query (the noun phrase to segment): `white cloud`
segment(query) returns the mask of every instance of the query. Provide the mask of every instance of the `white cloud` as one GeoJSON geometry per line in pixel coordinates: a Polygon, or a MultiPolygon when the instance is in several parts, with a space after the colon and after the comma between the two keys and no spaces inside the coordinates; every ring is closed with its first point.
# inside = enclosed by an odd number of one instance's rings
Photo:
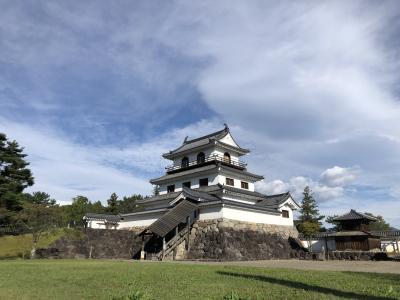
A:
{"type": "Polygon", "coordinates": [[[183,140],[182,136],[190,134],[197,136],[215,130],[218,124],[212,120],[199,122],[186,127],[173,130],[167,134],[160,136],[155,136],[148,142],[129,144],[122,148],[115,148],[107,146],[97,147],[78,144],[73,142],[66,136],[48,129],[15,122],[0,118],[0,131],[7,133],[9,139],[16,139],[28,155],[27,160],[31,163],[30,167],[35,178],[35,185],[28,190],[34,191],[41,190],[47,192],[61,203],[68,203],[77,195],[84,195],[93,200],[106,200],[112,192],[116,192],[119,196],[129,195],[136,193],[147,195],[151,194],[152,188],[149,182],[150,176],[162,175],[165,165],[169,162],[162,159],[161,154],[176,147],[181,144],[183,140]]]}
{"type": "Polygon", "coordinates": [[[288,184],[284,182],[281,180],[274,180],[270,182],[266,182],[262,181],[256,183],[256,188],[259,192],[267,194],[277,194],[287,192],[289,188],[288,189],[288,184]]]}
{"type": "Polygon", "coordinates": [[[300,201],[305,187],[309,186],[312,190],[318,202],[322,203],[328,201],[334,201],[344,196],[345,188],[351,183],[353,183],[356,178],[354,169],[350,168],[343,168],[335,166],[322,172],[322,181],[315,181],[309,177],[297,176],[291,178],[286,182],[279,180],[275,180],[268,182],[260,182],[256,184],[256,189],[261,192],[268,194],[276,194],[290,191],[294,197],[300,201]]]}
{"type": "Polygon", "coordinates": [[[339,187],[350,184],[351,183],[355,181],[357,176],[358,171],[354,168],[344,168],[337,166],[333,166],[335,167],[325,170],[321,175],[321,180],[326,184],[329,186],[334,187],[339,187]]]}
{"type": "Polygon", "coordinates": [[[66,137],[42,128],[35,128],[31,126],[19,123],[14,123],[0,118],[0,126],[1,130],[7,133],[8,138],[17,140],[21,146],[25,148],[24,152],[28,154],[27,160],[31,163],[30,167],[35,178],[35,185],[29,189],[33,191],[41,190],[48,193],[62,203],[68,203],[75,196],[79,194],[87,196],[92,200],[106,200],[111,193],[115,192],[121,196],[135,193],[150,194],[152,189],[146,179],[127,171],[119,170],[117,168],[107,165],[103,159],[102,149],[91,147],[87,147],[70,142],[66,137]]]}

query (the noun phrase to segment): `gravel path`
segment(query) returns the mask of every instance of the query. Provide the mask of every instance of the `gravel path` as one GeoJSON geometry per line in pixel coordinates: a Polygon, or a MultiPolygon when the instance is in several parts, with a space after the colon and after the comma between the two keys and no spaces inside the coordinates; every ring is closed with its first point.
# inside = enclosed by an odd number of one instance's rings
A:
{"type": "Polygon", "coordinates": [[[223,265],[245,266],[271,268],[284,268],[306,270],[338,271],[368,272],[383,273],[389,273],[400,274],[400,262],[390,261],[316,261],[294,260],[266,260],[262,261],[247,261],[225,262],[211,262],[189,261],[176,261],[173,263],[196,264],[223,265]]]}

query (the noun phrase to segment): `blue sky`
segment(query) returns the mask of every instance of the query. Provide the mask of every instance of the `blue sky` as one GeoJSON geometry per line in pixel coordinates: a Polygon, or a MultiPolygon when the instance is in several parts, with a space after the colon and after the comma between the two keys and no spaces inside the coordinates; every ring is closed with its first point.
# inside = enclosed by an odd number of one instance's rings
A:
{"type": "Polygon", "coordinates": [[[221,128],[226,121],[241,146],[252,149],[252,154],[245,158],[251,170],[267,178],[256,187],[260,192],[275,193],[290,190],[300,201],[300,194],[305,185],[312,186],[323,214],[341,213],[352,208],[384,215],[393,225],[400,226],[400,147],[399,57],[400,7],[398,1],[323,1],[286,2],[266,1],[202,1],[197,3],[181,1],[116,1],[110,2],[88,1],[3,1],[0,16],[0,130],[24,146],[36,179],[33,190],[46,190],[61,203],[68,203],[74,195],[83,194],[94,200],[105,201],[113,191],[122,196],[137,193],[151,194],[150,178],[160,175],[168,162],[163,161],[160,154],[179,145],[187,134],[193,137],[221,128]]]}

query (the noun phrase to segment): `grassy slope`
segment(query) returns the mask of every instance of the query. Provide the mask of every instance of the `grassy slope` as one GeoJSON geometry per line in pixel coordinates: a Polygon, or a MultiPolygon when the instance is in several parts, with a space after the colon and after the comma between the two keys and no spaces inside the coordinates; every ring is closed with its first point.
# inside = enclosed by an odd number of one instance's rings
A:
{"type": "MultiPolygon", "coordinates": [[[[21,254],[29,255],[30,251],[32,247],[32,235],[28,234],[16,236],[4,236],[0,237],[0,258],[13,258],[23,255],[21,254]]],[[[51,233],[44,234],[40,239],[38,244],[38,248],[47,247],[62,236],[65,233],[64,230],[59,230],[51,233]]]]}
{"type": "Polygon", "coordinates": [[[236,291],[241,296],[256,299],[400,299],[400,275],[363,273],[307,271],[223,266],[194,265],[163,263],[146,263],[122,261],[78,260],[48,260],[26,261],[0,261],[0,299],[111,299],[115,297],[130,295],[133,291],[140,291],[145,293],[152,299],[221,299],[232,291],[236,291]]]}

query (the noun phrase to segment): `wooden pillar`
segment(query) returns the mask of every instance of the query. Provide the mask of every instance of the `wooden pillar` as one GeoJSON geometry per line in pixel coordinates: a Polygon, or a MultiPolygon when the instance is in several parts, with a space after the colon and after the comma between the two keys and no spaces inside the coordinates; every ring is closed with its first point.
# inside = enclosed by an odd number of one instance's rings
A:
{"type": "Polygon", "coordinates": [[[145,259],[144,246],[144,233],[142,236],[141,247],[140,260],[144,260],[145,259]]]}
{"type": "Polygon", "coordinates": [[[328,260],[329,258],[329,250],[328,245],[327,238],[328,237],[324,236],[325,246],[325,250],[326,248],[325,253],[325,259],[328,260]]]}
{"type": "Polygon", "coordinates": [[[190,238],[190,223],[191,219],[189,215],[187,218],[187,244],[186,242],[187,248],[186,246],[187,250],[188,252],[190,249],[189,240],[190,240],[189,236],[190,238]]]}
{"type": "Polygon", "coordinates": [[[166,248],[166,244],[165,237],[163,237],[162,242],[162,259],[160,260],[164,260],[165,252],[166,248]]]}

